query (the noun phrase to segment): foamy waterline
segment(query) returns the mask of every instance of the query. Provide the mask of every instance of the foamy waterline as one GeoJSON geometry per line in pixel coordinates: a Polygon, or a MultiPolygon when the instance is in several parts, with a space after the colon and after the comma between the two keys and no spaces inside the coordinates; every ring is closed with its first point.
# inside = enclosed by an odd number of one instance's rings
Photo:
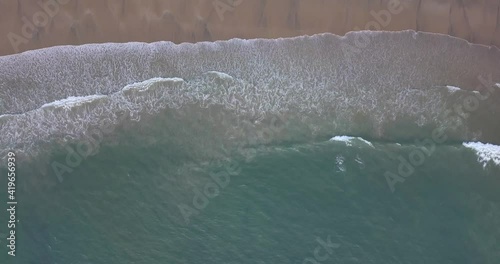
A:
{"type": "MultiPolygon", "coordinates": [[[[286,116],[286,124],[293,133],[286,136],[274,134],[265,141],[311,139],[333,134],[367,135],[371,138],[397,139],[403,136],[417,136],[428,135],[424,128],[446,123],[445,111],[470,94],[477,79],[477,74],[487,72],[492,65],[499,65],[491,70],[493,80],[500,79],[500,57],[499,51],[444,36],[407,32],[357,32],[341,37],[329,34],[274,40],[234,40],[176,45],[170,42],[83,45],[75,47],[55,47],[0,58],[0,126],[2,151],[11,148],[26,150],[34,148],[40,143],[49,144],[53,141],[77,140],[93,129],[104,129],[128,122],[142,122],[141,117],[148,115],[153,117],[168,114],[186,116],[185,120],[175,120],[180,127],[193,125],[192,117],[218,120],[201,120],[206,125],[212,125],[227,133],[221,140],[241,140],[249,133],[258,132],[286,116]],[[361,48],[353,44],[361,37],[369,37],[369,46],[361,48]],[[416,63],[411,54],[417,53],[422,59],[422,63],[416,63]],[[462,87],[451,95],[448,91],[449,87],[462,87]],[[378,65],[391,61],[385,68],[378,65]],[[398,133],[403,128],[409,132],[398,133]]],[[[460,140],[471,139],[487,126],[471,129],[466,118],[449,134],[460,140]]],[[[484,109],[491,103],[483,101],[484,109]]]]}

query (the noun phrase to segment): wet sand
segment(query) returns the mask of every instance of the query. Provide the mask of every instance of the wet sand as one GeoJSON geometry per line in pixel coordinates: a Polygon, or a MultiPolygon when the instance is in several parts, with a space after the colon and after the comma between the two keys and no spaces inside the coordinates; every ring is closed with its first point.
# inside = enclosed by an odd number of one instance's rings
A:
{"type": "Polygon", "coordinates": [[[121,42],[139,41],[144,42],[151,42],[163,40],[172,41],[176,43],[223,40],[234,38],[274,38],[316,34],[327,32],[342,35],[350,31],[367,29],[392,31],[410,29],[421,31],[447,34],[465,39],[471,42],[500,47],[500,23],[499,17],[500,0],[461,1],[457,0],[302,0],[146,0],[139,1],[123,0],[43,0],[39,1],[23,0],[0,0],[0,48],[0,55],[12,54],[29,50],[58,45],[76,45],[88,43],[121,42]]]}

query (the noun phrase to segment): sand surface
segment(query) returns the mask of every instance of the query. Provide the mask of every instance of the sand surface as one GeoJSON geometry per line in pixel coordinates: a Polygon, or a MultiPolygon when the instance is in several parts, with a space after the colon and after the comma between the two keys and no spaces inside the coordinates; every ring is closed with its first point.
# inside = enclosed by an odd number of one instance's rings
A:
{"type": "Polygon", "coordinates": [[[139,0],[11,0],[0,0],[0,55],[10,54],[57,45],[74,45],[90,43],[142,41],[147,42],[166,40],[176,43],[223,40],[234,38],[271,38],[286,37],[327,32],[342,35],[349,31],[366,29],[385,30],[402,30],[407,29],[446,34],[466,39],[471,42],[500,47],[500,0],[139,0]]]}

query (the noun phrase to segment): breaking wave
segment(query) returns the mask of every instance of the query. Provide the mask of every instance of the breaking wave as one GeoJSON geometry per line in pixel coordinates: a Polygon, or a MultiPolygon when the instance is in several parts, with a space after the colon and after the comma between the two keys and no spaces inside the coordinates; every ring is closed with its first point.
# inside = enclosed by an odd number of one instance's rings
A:
{"type": "Polygon", "coordinates": [[[464,146],[471,149],[475,151],[478,157],[478,162],[480,162],[485,168],[491,161],[491,163],[496,165],[500,165],[500,146],[487,143],[475,142],[466,142],[462,144],[464,146]]]}

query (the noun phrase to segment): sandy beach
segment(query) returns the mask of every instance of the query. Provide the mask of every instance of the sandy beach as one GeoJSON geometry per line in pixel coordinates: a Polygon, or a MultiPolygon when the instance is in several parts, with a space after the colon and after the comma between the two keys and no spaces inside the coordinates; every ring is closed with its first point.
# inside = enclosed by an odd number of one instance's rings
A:
{"type": "Polygon", "coordinates": [[[121,0],[44,0],[40,1],[20,0],[0,0],[0,55],[12,54],[34,49],[58,45],[78,45],[88,43],[121,42],[151,42],[163,40],[172,41],[176,43],[223,40],[234,38],[274,38],[316,34],[327,32],[342,35],[349,31],[366,29],[395,31],[408,29],[452,35],[476,43],[500,46],[500,23],[499,17],[500,0],[482,0],[472,1],[450,0],[299,0],[148,0],[141,1],[121,0]]]}

